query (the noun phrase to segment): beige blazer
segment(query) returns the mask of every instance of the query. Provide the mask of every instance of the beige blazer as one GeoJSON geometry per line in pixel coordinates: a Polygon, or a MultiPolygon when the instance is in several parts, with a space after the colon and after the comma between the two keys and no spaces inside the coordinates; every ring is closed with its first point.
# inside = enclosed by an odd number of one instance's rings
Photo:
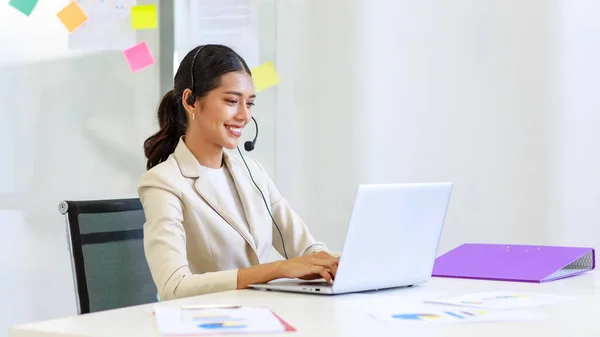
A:
{"type": "MultiPolygon", "coordinates": [[[[228,290],[237,289],[237,269],[267,262],[273,246],[283,255],[281,239],[266,209],[263,199],[251,180],[247,170],[239,155],[225,153],[224,162],[231,173],[241,200],[248,225],[234,222],[231,213],[238,210],[225,209],[215,202],[218,191],[214,189],[209,179],[202,174],[201,166],[181,138],[173,154],[165,161],[145,173],[139,182],[138,193],[147,219],[144,225],[144,247],[147,261],[161,300],[166,300],[228,290]]],[[[273,216],[281,230],[289,258],[328,249],[312,237],[302,219],[295,213],[258,162],[251,158],[245,157],[255,181],[264,194],[273,216]]]]}

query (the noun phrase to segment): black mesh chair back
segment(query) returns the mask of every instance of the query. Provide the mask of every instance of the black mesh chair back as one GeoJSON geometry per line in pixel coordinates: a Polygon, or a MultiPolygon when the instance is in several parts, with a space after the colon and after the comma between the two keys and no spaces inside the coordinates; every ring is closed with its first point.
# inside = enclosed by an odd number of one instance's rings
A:
{"type": "Polygon", "coordinates": [[[64,201],[60,203],[59,210],[66,217],[68,238],[73,270],[78,313],[82,314],[148,303],[157,302],[157,293],[145,258],[143,244],[143,226],[145,218],[139,198],[131,199],[80,201],[64,201]]]}

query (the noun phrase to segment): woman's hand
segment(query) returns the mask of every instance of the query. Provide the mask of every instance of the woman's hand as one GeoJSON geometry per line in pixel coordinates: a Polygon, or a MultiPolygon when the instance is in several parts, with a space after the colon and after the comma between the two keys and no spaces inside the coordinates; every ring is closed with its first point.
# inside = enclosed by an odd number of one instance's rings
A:
{"type": "Polygon", "coordinates": [[[251,267],[239,269],[237,276],[237,289],[246,289],[250,284],[261,283],[266,283],[278,278],[299,278],[305,280],[310,280],[323,278],[331,283],[335,277],[339,261],[339,258],[331,255],[325,252],[319,252],[286,260],[257,265],[251,267]]]}
{"type": "Polygon", "coordinates": [[[310,280],[324,278],[328,283],[332,283],[335,277],[339,261],[339,258],[331,255],[323,251],[318,252],[303,256],[282,261],[279,262],[278,275],[281,278],[299,278],[305,280],[310,280]]]}

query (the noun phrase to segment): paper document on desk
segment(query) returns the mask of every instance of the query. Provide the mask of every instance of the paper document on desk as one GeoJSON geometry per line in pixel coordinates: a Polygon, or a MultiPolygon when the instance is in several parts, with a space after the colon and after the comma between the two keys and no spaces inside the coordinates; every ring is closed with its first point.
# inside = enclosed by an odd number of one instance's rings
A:
{"type": "Polygon", "coordinates": [[[481,309],[467,308],[459,308],[454,306],[414,305],[392,309],[378,310],[368,314],[373,318],[395,324],[410,324],[414,325],[464,323],[497,322],[510,321],[521,321],[542,319],[547,318],[540,314],[518,310],[510,310],[512,311],[500,310],[490,311],[481,309]]]}
{"type": "Polygon", "coordinates": [[[248,307],[225,309],[210,309],[190,310],[176,309],[164,307],[156,307],[154,313],[156,322],[160,331],[163,336],[194,335],[204,335],[226,333],[269,333],[290,331],[290,326],[285,323],[268,308],[258,308],[248,307]]]}
{"type": "Polygon", "coordinates": [[[428,300],[426,302],[452,305],[486,309],[516,309],[542,306],[556,304],[571,301],[576,299],[575,297],[550,294],[496,291],[494,292],[489,292],[477,293],[444,299],[428,300]]]}

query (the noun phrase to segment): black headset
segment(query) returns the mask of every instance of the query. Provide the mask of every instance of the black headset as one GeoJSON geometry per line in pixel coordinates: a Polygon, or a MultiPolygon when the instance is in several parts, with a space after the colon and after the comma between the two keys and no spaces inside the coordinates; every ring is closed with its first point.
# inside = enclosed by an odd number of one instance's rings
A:
{"type": "MultiPolygon", "coordinates": [[[[251,179],[253,183],[260,193],[263,200],[266,208],[270,216],[272,221],[276,228],[279,233],[281,240],[285,258],[289,259],[285,246],[282,233],[272,214],[265,197],[262,191],[255,181],[253,177],[250,169],[238,145],[237,149],[249,173],[251,179]]],[[[199,54],[207,45],[202,45],[204,46],[199,47],[193,57],[191,67],[191,92],[186,101],[188,105],[194,105],[196,98],[196,96],[194,92],[195,88],[195,75],[194,71],[196,59],[199,54]]],[[[253,117],[251,117],[255,125],[256,130],[254,139],[251,141],[245,141],[244,147],[247,152],[254,150],[258,135],[258,125],[256,119],[253,117]]]]}
{"type": "Polygon", "coordinates": [[[199,47],[193,57],[191,67],[191,93],[188,97],[186,101],[188,105],[194,105],[196,98],[196,96],[194,92],[195,88],[195,76],[194,71],[196,59],[199,54],[206,45],[202,45],[204,46],[199,47]]]}

